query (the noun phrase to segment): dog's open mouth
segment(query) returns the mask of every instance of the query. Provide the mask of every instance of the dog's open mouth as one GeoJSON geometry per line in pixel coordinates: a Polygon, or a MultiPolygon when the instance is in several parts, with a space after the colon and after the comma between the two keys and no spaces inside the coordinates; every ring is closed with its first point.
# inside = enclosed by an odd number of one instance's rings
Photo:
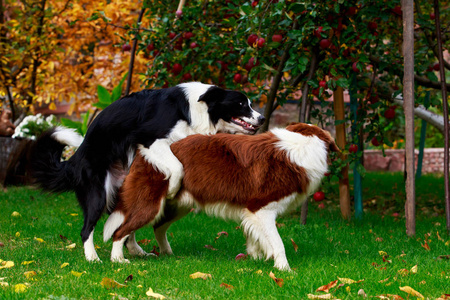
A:
{"type": "Polygon", "coordinates": [[[255,131],[261,126],[257,125],[253,125],[239,118],[232,117],[231,121],[236,124],[242,127],[246,130],[253,132],[257,132],[255,131]]]}

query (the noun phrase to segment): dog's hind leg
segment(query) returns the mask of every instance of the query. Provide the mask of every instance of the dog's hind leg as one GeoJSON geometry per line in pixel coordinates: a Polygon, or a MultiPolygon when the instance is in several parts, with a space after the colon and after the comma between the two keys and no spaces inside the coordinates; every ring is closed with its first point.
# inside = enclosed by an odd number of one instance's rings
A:
{"type": "Polygon", "coordinates": [[[129,236],[127,235],[122,238],[116,241],[116,239],[113,243],[113,245],[111,253],[111,261],[114,262],[125,263],[129,263],[130,261],[124,258],[123,251],[123,246],[125,242],[129,236]]]}
{"type": "Polygon", "coordinates": [[[141,257],[145,256],[152,255],[152,254],[146,252],[140,247],[136,241],[135,234],[135,232],[132,232],[128,237],[128,238],[125,243],[126,246],[130,255],[135,256],[141,256],[141,257]]]}
{"type": "Polygon", "coordinates": [[[95,249],[94,240],[94,229],[104,210],[105,206],[105,197],[103,189],[96,189],[101,190],[100,193],[95,193],[91,192],[82,195],[78,194],[78,198],[83,197],[81,198],[85,200],[79,202],[85,204],[82,206],[84,214],[84,224],[81,233],[82,242],[83,242],[85,256],[88,261],[101,261],[95,249]]]}
{"type": "Polygon", "coordinates": [[[169,243],[167,239],[167,231],[171,224],[185,216],[190,212],[191,208],[185,207],[178,207],[176,204],[166,203],[164,210],[164,214],[160,220],[155,224],[153,225],[155,237],[158,243],[160,251],[160,254],[165,255],[172,255],[173,252],[169,243]]]}

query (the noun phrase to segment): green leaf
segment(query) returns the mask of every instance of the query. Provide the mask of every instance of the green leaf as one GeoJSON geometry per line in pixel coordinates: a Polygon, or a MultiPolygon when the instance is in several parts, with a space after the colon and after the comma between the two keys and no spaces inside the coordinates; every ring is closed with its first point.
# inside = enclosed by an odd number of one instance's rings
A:
{"type": "Polygon", "coordinates": [[[106,88],[100,85],[97,85],[97,90],[99,101],[100,103],[105,104],[111,104],[111,96],[106,88]]]}
{"type": "Polygon", "coordinates": [[[89,120],[89,115],[90,115],[89,111],[87,111],[84,116],[83,118],[83,122],[81,128],[81,134],[84,136],[86,134],[89,120]]]}
{"type": "Polygon", "coordinates": [[[336,80],[337,87],[338,86],[339,86],[343,88],[343,89],[347,89],[349,88],[349,84],[347,79],[342,77],[336,80]]]}
{"type": "Polygon", "coordinates": [[[82,124],[81,122],[75,121],[65,118],[61,118],[61,123],[64,127],[76,129],[78,133],[83,134],[82,131],[82,124]]]}
{"type": "Polygon", "coordinates": [[[118,85],[115,87],[113,89],[111,97],[111,103],[114,102],[120,98],[122,91],[122,87],[125,80],[127,78],[128,72],[125,73],[125,74],[118,85]]]}

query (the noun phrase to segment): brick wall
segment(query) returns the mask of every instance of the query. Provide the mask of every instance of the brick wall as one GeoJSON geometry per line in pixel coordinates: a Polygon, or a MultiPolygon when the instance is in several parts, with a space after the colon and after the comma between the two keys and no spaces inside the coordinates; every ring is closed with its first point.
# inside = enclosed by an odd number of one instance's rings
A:
{"type": "MultiPolygon", "coordinates": [[[[402,149],[394,150],[385,150],[385,155],[384,158],[381,150],[364,150],[364,166],[367,171],[379,171],[404,172],[405,151],[402,149]]],[[[444,148],[425,148],[424,153],[422,167],[422,173],[443,173],[444,161],[444,148]]],[[[417,169],[417,164],[419,151],[416,148],[415,153],[415,164],[417,169]]]]}

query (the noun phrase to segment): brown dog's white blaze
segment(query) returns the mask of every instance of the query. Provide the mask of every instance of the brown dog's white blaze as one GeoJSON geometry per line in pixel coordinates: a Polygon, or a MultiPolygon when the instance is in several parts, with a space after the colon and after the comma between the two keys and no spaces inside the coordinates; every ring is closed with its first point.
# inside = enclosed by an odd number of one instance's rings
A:
{"type": "MultiPolygon", "coordinates": [[[[149,223],[155,226],[155,235],[159,245],[163,245],[163,252],[172,253],[166,238],[166,231],[171,222],[185,214],[188,210],[177,211],[177,207],[182,208],[191,207],[195,204],[203,208],[207,213],[236,220],[241,223],[247,238],[247,253],[255,258],[274,257],[276,268],[286,270],[290,268],[286,258],[283,244],[275,225],[276,217],[294,209],[303,203],[319,186],[324,174],[328,170],[327,159],[328,151],[339,151],[336,145],[329,133],[315,126],[299,123],[290,125],[285,129],[275,129],[269,132],[255,136],[235,136],[226,134],[206,135],[193,135],[171,145],[171,150],[183,165],[185,173],[182,188],[173,201],[165,200],[168,184],[164,177],[142,158],[138,153],[120,193],[121,198],[113,214],[124,217],[114,228],[104,225],[114,231],[112,260],[124,260],[122,250],[123,242],[129,234],[149,223]],[[172,215],[160,220],[161,216],[166,214],[168,207],[172,207],[172,215]]],[[[105,239],[109,238],[105,233],[105,239]]]]}

